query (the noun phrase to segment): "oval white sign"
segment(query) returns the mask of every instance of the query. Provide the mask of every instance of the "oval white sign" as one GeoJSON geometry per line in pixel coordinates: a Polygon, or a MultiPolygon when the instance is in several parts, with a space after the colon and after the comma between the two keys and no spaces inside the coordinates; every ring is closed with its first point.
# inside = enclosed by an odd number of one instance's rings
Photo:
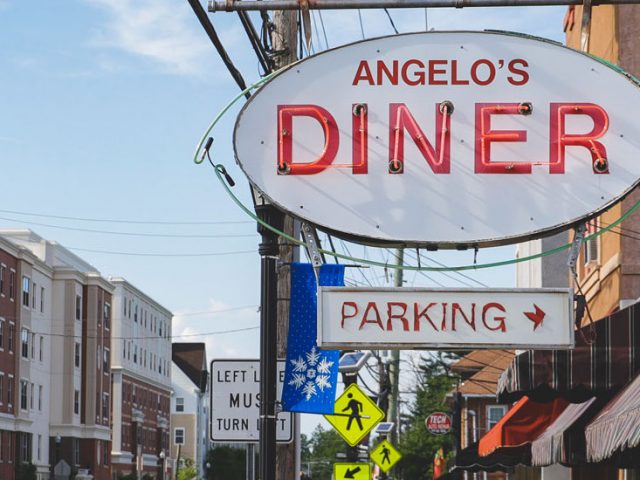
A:
{"type": "Polygon", "coordinates": [[[629,76],[586,55],[550,42],[512,34],[467,32],[429,32],[373,39],[331,50],[295,64],[261,88],[244,107],[237,119],[234,137],[235,156],[251,182],[279,207],[320,227],[371,243],[389,242],[450,248],[474,245],[487,246],[503,244],[551,233],[595,214],[616,202],[637,184],[640,173],[640,129],[636,114],[640,109],[639,85],[629,76]]]}

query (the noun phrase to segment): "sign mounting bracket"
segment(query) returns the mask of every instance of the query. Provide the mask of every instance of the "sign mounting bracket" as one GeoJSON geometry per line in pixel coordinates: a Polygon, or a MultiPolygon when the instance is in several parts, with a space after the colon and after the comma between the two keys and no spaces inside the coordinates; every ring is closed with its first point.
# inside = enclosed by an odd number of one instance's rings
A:
{"type": "Polygon", "coordinates": [[[321,246],[316,227],[306,222],[302,222],[301,228],[306,250],[313,266],[317,282],[319,278],[319,270],[321,266],[326,263],[325,255],[320,250],[321,246]]]}
{"type": "Polygon", "coordinates": [[[569,257],[567,263],[571,270],[574,271],[578,258],[580,251],[581,246],[584,241],[585,237],[585,226],[586,225],[582,224],[576,227],[574,237],[571,248],[569,253],[569,257]]]}

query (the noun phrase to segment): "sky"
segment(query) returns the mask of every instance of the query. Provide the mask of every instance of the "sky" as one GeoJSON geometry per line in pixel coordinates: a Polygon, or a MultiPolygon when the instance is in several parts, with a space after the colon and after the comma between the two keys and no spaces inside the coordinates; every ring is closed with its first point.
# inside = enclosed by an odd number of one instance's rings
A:
{"type": "MultiPolygon", "coordinates": [[[[68,0],[52,3],[0,0],[0,228],[30,228],[47,239],[56,240],[98,268],[104,276],[122,276],[174,313],[174,341],[205,341],[208,358],[258,358],[259,260],[255,225],[228,197],[209,166],[193,164],[193,150],[210,121],[239,92],[185,0],[68,0]]],[[[563,7],[525,7],[517,8],[430,9],[426,16],[428,30],[492,29],[516,31],[562,41],[563,7]]],[[[387,16],[380,10],[362,11],[362,31],[356,10],[313,14],[314,25],[326,27],[313,32],[313,52],[363,39],[394,33],[387,16]]],[[[257,60],[235,14],[217,13],[210,16],[229,53],[249,84],[261,78],[257,60]]],[[[248,205],[248,183],[234,164],[231,134],[240,102],[225,115],[214,131],[213,161],[224,164],[236,181],[235,193],[248,205]]],[[[457,274],[405,274],[406,285],[424,286],[478,284],[457,274]]],[[[516,283],[513,267],[467,273],[470,277],[490,287],[507,287],[516,283]]],[[[393,21],[400,32],[425,31],[425,11],[390,10],[393,21]]],[[[347,269],[351,283],[393,286],[393,276],[381,269],[347,269]]],[[[472,263],[473,252],[429,252],[430,257],[447,265],[472,263]]],[[[339,251],[348,248],[352,255],[393,261],[389,252],[338,243],[339,251]]],[[[513,258],[514,246],[480,251],[478,263],[513,258]]]]}

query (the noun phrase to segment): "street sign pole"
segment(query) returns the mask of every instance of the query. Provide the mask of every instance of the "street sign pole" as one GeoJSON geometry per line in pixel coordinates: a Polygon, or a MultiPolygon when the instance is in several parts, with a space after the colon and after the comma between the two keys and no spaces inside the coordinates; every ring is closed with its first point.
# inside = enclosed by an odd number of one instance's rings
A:
{"type": "MultiPolygon", "coordinates": [[[[276,234],[262,225],[258,223],[258,232],[263,237],[259,247],[259,252],[261,256],[261,310],[260,325],[261,329],[260,348],[260,391],[261,399],[260,403],[259,474],[260,480],[275,480],[276,436],[276,399],[277,365],[277,261],[279,250],[276,234]]],[[[256,204],[256,212],[260,220],[281,230],[283,225],[284,214],[271,204],[256,204]]]]}

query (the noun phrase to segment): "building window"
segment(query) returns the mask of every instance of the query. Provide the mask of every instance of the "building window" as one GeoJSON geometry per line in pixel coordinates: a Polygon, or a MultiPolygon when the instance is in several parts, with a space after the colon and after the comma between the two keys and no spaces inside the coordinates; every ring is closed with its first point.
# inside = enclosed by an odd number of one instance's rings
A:
{"type": "Polygon", "coordinates": [[[8,379],[7,392],[8,405],[11,407],[13,403],[14,385],[14,377],[10,375],[8,379]]]}
{"type": "Polygon", "coordinates": [[[74,414],[76,414],[76,415],[80,413],[80,392],[77,390],[75,390],[74,393],[74,414]]]}
{"type": "Polygon", "coordinates": [[[109,454],[108,443],[106,442],[104,442],[103,451],[103,465],[105,465],[105,466],[109,464],[109,454]]]}
{"type": "Polygon", "coordinates": [[[42,406],[43,390],[43,386],[41,385],[39,385],[38,390],[38,410],[41,411],[42,411],[42,406]]]}
{"type": "Polygon", "coordinates": [[[132,308],[132,303],[131,298],[128,302],[128,316],[129,320],[131,318],[132,308]]]}
{"type": "Polygon", "coordinates": [[[39,338],[39,358],[40,362],[43,362],[44,352],[44,338],[45,337],[41,336],[39,338]]]}
{"type": "Polygon", "coordinates": [[[487,431],[494,427],[505,414],[507,410],[507,407],[503,405],[496,406],[487,406],[487,431]]]}
{"type": "Polygon", "coordinates": [[[174,444],[177,445],[184,445],[184,429],[182,428],[177,428],[175,429],[174,430],[174,444]]]}
{"type": "Polygon", "coordinates": [[[38,433],[37,440],[37,460],[40,461],[41,459],[41,452],[42,436],[39,434],[38,433]]]}
{"type": "Polygon", "coordinates": [[[22,280],[22,302],[23,306],[29,307],[30,305],[29,299],[30,295],[31,282],[29,277],[23,275],[22,280]]]}
{"type": "Polygon", "coordinates": [[[75,353],[74,357],[74,361],[75,367],[80,367],[81,365],[81,348],[80,343],[76,342],[75,342],[75,348],[74,353],[75,353]]]}
{"type": "Polygon", "coordinates": [[[105,330],[110,328],[110,323],[111,307],[109,303],[105,302],[103,305],[103,316],[105,330]]]}
{"type": "Polygon", "coordinates": [[[15,271],[11,271],[10,273],[9,286],[9,296],[12,301],[15,297],[15,275],[16,277],[15,271]]]}
{"type": "Polygon", "coordinates": [[[4,265],[0,265],[0,294],[4,295],[5,291],[5,276],[6,266],[4,265]]]}
{"type": "Polygon", "coordinates": [[[136,305],[135,304],[134,317],[134,322],[137,323],[138,310],[138,306],[136,305]]]}
{"type": "Polygon", "coordinates": [[[34,310],[36,307],[36,299],[37,285],[34,281],[33,283],[32,299],[32,303],[31,306],[34,310]]]}
{"type": "Polygon", "coordinates": [[[44,287],[41,287],[40,292],[41,293],[40,298],[40,312],[44,312],[44,307],[45,291],[44,287]]]}
{"type": "Polygon", "coordinates": [[[78,439],[73,439],[73,443],[74,459],[76,465],[80,465],[80,440],[78,439]]]}
{"type": "Polygon", "coordinates": [[[103,351],[103,371],[106,375],[107,374],[109,373],[110,365],[110,352],[106,347],[103,351]]]}
{"type": "Polygon", "coordinates": [[[0,405],[4,404],[3,403],[4,393],[4,373],[2,372],[0,372],[0,405]]]}
{"type": "Polygon", "coordinates": [[[29,352],[29,332],[27,329],[23,328],[21,331],[21,356],[24,358],[28,358],[29,352]]]}
{"type": "Polygon", "coordinates": [[[124,317],[128,316],[127,315],[127,300],[125,297],[123,300],[124,309],[123,312],[124,317]]]}
{"type": "Polygon", "coordinates": [[[159,324],[159,333],[158,331],[159,337],[162,337],[162,328],[163,324],[161,321],[159,324]]]}
{"type": "Polygon", "coordinates": [[[134,364],[137,363],[137,345],[134,345],[134,354],[133,358],[134,364]]]}
{"type": "Polygon", "coordinates": [[[98,370],[102,369],[101,368],[102,360],[101,350],[100,346],[98,346],[96,352],[96,365],[98,370]]]}
{"type": "Polygon", "coordinates": [[[31,359],[35,359],[35,354],[36,334],[32,332],[31,335],[31,359]]]}
{"type": "Polygon", "coordinates": [[[5,321],[2,319],[0,319],[0,349],[3,349],[4,347],[4,329],[5,321]]]}
{"type": "Polygon", "coordinates": [[[30,396],[29,407],[32,411],[34,408],[34,393],[35,387],[34,383],[31,383],[30,385],[29,398],[30,396]]]}
{"type": "Polygon", "coordinates": [[[107,393],[103,393],[102,404],[102,418],[108,420],[109,416],[109,394],[107,393]]]}
{"type": "Polygon", "coordinates": [[[82,298],[80,295],[76,295],[75,302],[75,319],[77,320],[81,320],[82,314],[82,298]]]}
{"type": "Polygon", "coordinates": [[[176,397],[175,407],[175,411],[178,412],[184,412],[184,398],[182,397],[176,397]]]}
{"type": "Polygon", "coordinates": [[[10,323],[9,329],[9,333],[8,342],[9,351],[14,351],[14,345],[15,329],[15,325],[10,323]]]}
{"type": "MultiPolygon", "coordinates": [[[[583,246],[584,266],[590,267],[597,264],[599,259],[599,237],[597,237],[583,242],[583,246]]],[[[597,232],[599,228],[598,224],[600,220],[595,219],[587,222],[585,236],[589,236],[597,232]]]]}
{"type": "Polygon", "coordinates": [[[26,463],[30,462],[29,453],[29,440],[30,434],[24,433],[20,433],[20,458],[21,462],[26,463]]]}
{"type": "Polygon", "coordinates": [[[20,384],[20,408],[23,410],[27,410],[28,406],[27,395],[28,386],[28,382],[21,379],[20,384]]]}

